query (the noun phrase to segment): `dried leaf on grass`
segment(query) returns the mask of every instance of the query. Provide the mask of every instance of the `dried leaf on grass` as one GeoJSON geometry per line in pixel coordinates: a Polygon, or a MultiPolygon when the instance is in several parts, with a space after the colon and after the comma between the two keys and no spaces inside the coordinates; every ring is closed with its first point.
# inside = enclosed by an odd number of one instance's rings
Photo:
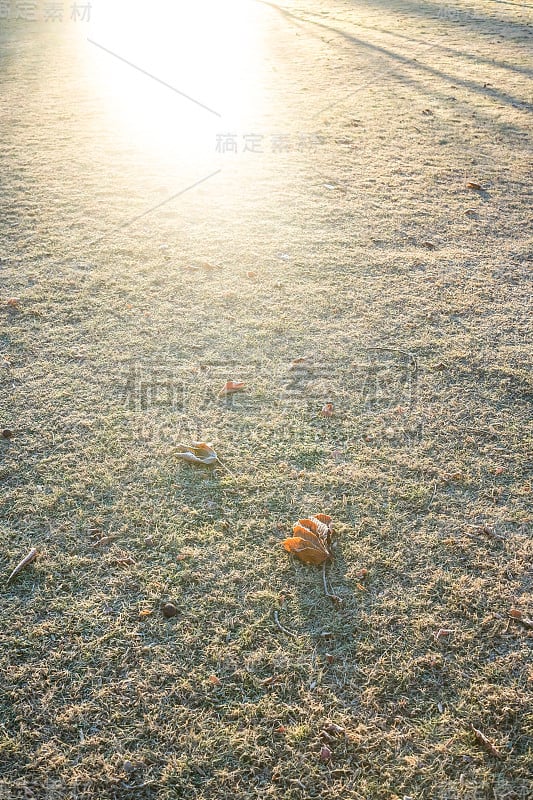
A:
{"type": "Polygon", "coordinates": [[[217,454],[209,444],[202,442],[193,442],[190,446],[182,445],[178,445],[178,451],[176,455],[178,458],[189,463],[206,466],[211,466],[218,462],[218,458],[217,454]]]}
{"type": "Polygon", "coordinates": [[[325,417],[329,417],[333,416],[334,412],[334,405],[332,402],[328,402],[322,407],[321,411],[321,415],[325,417]]]}
{"type": "Polygon", "coordinates": [[[332,756],[332,752],[330,748],[325,745],[324,744],[321,748],[320,753],[320,759],[323,763],[327,763],[331,760],[332,756]]]}
{"type": "Polygon", "coordinates": [[[193,465],[210,467],[216,465],[220,467],[233,477],[235,477],[228,467],[220,461],[217,454],[214,450],[211,445],[204,442],[194,442],[190,445],[178,445],[176,455],[180,459],[193,465]]]}
{"type": "Polygon", "coordinates": [[[36,559],[38,550],[36,548],[32,548],[29,552],[17,565],[13,570],[6,581],[6,585],[10,583],[22,570],[36,559]]]}
{"type": "Polygon", "coordinates": [[[434,635],[435,640],[437,641],[442,638],[450,635],[454,633],[453,629],[448,629],[440,628],[434,635]]]}
{"type": "Polygon", "coordinates": [[[241,381],[236,381],[229,380],[225,384],[220,391],[218,396],[223,397],[241,391],[243,391],[245,387],[245,383],[241,381]]]}
{"type": "Polygon", "coordinates": [[[332,557],[331,549],[331,517],[324,514],[318,514],[310,518],[299,520],[293,527],[293,536],[284,540],[283,545],[286,551],[294,555],[306,564],[321,565],[332,557]]]}
{"type": "Polygon", "coordinates": [[[525,627],[529,629],[533,629],[533,619],[532,619],[523,615],[523,613],[518,609],[513,608],[508,612],[508,616],[512,619],[520,623],[525,627]]]}
{"type": "Polygon", "coordinates": [[[477,740],[490,754],[499,759],[505,758],[504,756],[484,734],[480,730],[476,728],[471,724],[470,727],[475,736],[477,740]]]}
{"type": "Polygon", "coordinates": [[[311,370],[311,358],[307,356],[303,357],[299,357],[293,360],[290,365],[289,368],[290,371],[301,370],[311,370]]]}

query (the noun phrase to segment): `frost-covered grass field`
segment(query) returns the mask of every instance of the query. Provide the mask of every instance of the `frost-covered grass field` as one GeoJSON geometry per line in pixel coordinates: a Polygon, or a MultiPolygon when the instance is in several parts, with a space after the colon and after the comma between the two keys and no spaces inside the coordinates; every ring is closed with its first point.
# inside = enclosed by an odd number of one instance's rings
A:
{"type": "Polygon", "coordinates": [[[533,616],[531,573],[530,195],[531,4],[514,2],[287,1],[226,3],[223,16],[202,15],[205,28],[175,29],[196,47],[190,74],[161,69],[157,48],[143,48],[157,34],[168,45],[161,8],[131,10],[121,30],[96,26],[109,13],[94,2],[93,22],[57,22],[0,19],[0,426],[13,434],[0,440],[0,565],[5,576],[33,546],[39,558],[1,591],[0,799],[133,798],[384,800],[526,800],[530,787],[532,716],[531,628],[508,613],[533,616]],[[324,595],[321,571],[292,561],[280,545],[297,518],[326,512],[335,519],[337,548],[327,576],[343,603],[337,608],[324,595]],[[221,90],[198,95],[220,118],[123,62],[117,54],[186,93],[201,61],[221,90]],[[197,471],[176,459],[175,446],[198,439],[212,442],[225,468],[197,471]],[[227,379],[245,381],[245,391],[225,400],[216,395],[227,379]],[[239,35],[229,48],[215,35],[228,20],[239,35]],[[219,97],[233,98],[241,113],[225,119],[219,97]],[[168,601],[178,609],[171,619],[160,612],[168,601]],[[326,402],[334,403],[333,417],[319,413],[326,402]]]}

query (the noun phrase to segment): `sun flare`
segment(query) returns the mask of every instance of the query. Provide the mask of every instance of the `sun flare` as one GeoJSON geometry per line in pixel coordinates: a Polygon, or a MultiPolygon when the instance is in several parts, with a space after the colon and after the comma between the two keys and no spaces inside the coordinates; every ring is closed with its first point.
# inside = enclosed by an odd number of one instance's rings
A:
{"type": "Polygon", "coordinates": [[[214,0],[175,3],[164,0],[154,3],[134,2],[117,0],[95,7],[90,24],[86,50],[87,64],[99,92],[107,105],[110,117],[123,135],[131,138],[132,145],[151,149],[162,157],[186,154],[190,160],[207,148],[213,151],[217,133],[241,130],[257,111],[257,83],[261,62],[261,37],[256,4],[235,0],[224,3],[214,0]]]}

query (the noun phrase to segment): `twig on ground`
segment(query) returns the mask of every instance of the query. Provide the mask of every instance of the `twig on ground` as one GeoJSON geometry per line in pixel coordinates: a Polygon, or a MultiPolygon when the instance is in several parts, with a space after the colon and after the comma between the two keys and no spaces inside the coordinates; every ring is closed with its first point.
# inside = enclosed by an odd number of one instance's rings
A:
{"type": "Polygon", "coordinates": [[[324,561],[322,565],[322,571],[324,588],[325,596],[331,599],[336,605],[341,605],[343,601],[340,597],[330,592],[327,584],[326,573],[326,561],[324,561]]]}
{"type": "Polygon", "coordinates": [[[8,578],[5,585],[7,585],[28,565],[33,561],[34,561],[37,555],[37,548],[32,548],[29,552],[18,564],[11,573],[8,578]]]}
{"type": "Polygon", "coordinates": [[[281,631],[287,635],[295,638],[299,638],[300,634],[297,633],[290,630],[283,625],[281,623],[279,619],[278,611],[274,609],[274,620],[277,626],[281,631]]]}
{"type": "Polygon", "coordinates": [[[234,473],[218,458],[216,463],[232,477],[234,478],[236,477],[234,473]]]}
{"type": "Polygon", "coordinates": [[[418,370],[418,362],[415,355],[411,352],[398,348],[382,346],[369,346],[366,350],[373,350],[381,352],[390,352],[399,353],[409,358],[411,364],[418,370]]]}
{"type": "Polygon", "coordinates": [[[501,535],[496,533],[492,528],[487,525],[479,525],[467,524],[466,527],[474,529],[478,534],[470,534],[465,532],[465,534],[471,538],[480,538],[481,534],[485,534],[491,538],[496,539],[503,542],[507,540],[507,537],[501,535]]]}

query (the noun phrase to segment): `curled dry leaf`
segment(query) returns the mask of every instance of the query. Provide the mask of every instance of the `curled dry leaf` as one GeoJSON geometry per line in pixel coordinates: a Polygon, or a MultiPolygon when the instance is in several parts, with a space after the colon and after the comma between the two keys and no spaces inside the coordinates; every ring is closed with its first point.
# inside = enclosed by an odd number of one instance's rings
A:
{"type": "Polygon", "coordinates": [[[13,297],[6,299],[6,305],[11,308],[18,309],[20,308],[20,300],[17,298],[13,297]]]}
{"type": "Polygon", "coordinates": [[[325,417],[329,417],[333,416],[334,412],[334,405],[332,402],[328,402],[322,407],[321,411],[321,415],[325,417]]]}
{"type": "Polygon", "coordinates": [[[245,386],[245,383],[241,381],[235,381],[229,380],[225,384],[220,391],[218,396],[222,397],[244,390],[245,386]]]}
{"type": "Polygon", "coordinates": [[[467,188],[477,191],[481,190],[482,188],[481,184],[477,183],[478,182],[469,181],[466,185],[467,188]]]}
{"type": "Polygon", "coordinates": [[[214,675],[209,676],[209,683],[214,686],[220,686],[222,682],[221,681],[217,676],[213,674],[214,675]]]}
{"type": "Polygon", "coordinates": [[[176,456],[182,460],[192,464],[207,466],[211,466],[218,462],[218,457],[211,445],[203,442],[193,442],[190,446],[182,445],[178,445],[176,456]]]}
{"type": "Polygon", "coordinates": [[[29,552],[17,565],[11,573],[7,579],[6,584],[9,584],[22,570],[36,559],[38,550],[36,548],[32,548],[29,552]]]}
{"type": "Polygon", "coordinates": [[[293,527],[293,536],[284,540],[283,545],[286,551],[293,554],[306,564],[320,565],[332,557],[331,548],[331,540],[332,520],[328,515],[318,514],[310,518],[299,520],[293,527]]]}

